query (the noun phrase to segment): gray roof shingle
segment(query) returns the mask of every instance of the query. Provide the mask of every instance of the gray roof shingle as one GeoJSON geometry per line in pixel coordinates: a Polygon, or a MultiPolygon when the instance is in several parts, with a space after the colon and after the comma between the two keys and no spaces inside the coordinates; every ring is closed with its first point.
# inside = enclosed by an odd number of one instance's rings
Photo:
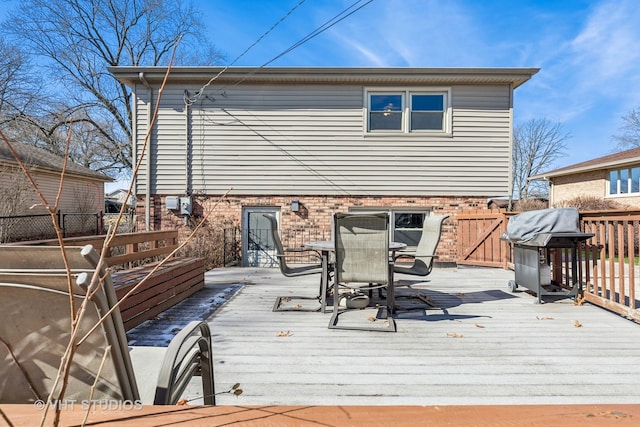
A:
{"type": "MultiPolygon", "coordinates": [[[[43,149],[28,145],[17,143],[12,143],[12,146],[19,156],[22,161],[27,165],[59,172],[63,169],[64,159],[43,149]]],[[[66,173],[83,176],[105,181],[113,181],[113,179],[105,175],[80,165],[68,161],[66,167],[66,173]]],[[[4,161],[12,163],[17,163],[12,153],[7,145],[4,141],[0,141],[0,161],[4,161]]]]}

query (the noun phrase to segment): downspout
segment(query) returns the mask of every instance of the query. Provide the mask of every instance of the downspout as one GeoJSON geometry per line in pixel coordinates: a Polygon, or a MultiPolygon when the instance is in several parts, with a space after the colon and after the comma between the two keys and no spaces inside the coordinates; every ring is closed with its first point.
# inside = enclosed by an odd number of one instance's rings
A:
{"type": "Polygon", "coordinates": [[[511,213],[513,206],[513,142],[513,96],[514,92],[513,83],[508,87],[510,88],[509,111],[510,111],[509,118],[509,154],[508,183],[508,205],[507,210],[511,213]]]}
{"type": "MultiPolygon", "coordinates": [[[[151,158],[152,136],[152,128],[148,127],[147,131],[149,134],[149,145],[147,151],[146,183],[145,196],[145,230],[150,232],[151,228],[150,225],[151,221],[150,216],[150,201],[151,193],[150,189],[151,179],[151,169],[152,165],[151,158]]],[[[149,91],[149,99],[147,111],[147,124],[150,126],[153,115],[153,91],[147,80],[145,79],[144,72],[139,72],[139,79],[149,91]]]]}
{"type": "Polygon", "coordinates": [[[186,89],[184,94],[185,102],[185,177],[185,183],[184,191],[186,196],[191,196],[190,187],[190,179],[191,173],[190,154],[191,150],[190,143],[191,132],[189,116],[190,112],[190,105],[188,101],[188,92],[186,89]]]}
{"type": "MultiPolygon", "coordinates": [[[[185,98],[185,139],[184,143],[185,153],[185,173],[184,192],[186,197],[191,197],[191,168],[190,153],[192,152],[191,139],[191,130],[189,117],[190,113],[190,105],[188,101],[188,92],[186,89],[184,94],[185,98]]],[[[184,215],[184,225],[188,227],[189,221],[189,215],[184,215]]],[[[193,203],[192,199],[190,203],[193,203]]]]}

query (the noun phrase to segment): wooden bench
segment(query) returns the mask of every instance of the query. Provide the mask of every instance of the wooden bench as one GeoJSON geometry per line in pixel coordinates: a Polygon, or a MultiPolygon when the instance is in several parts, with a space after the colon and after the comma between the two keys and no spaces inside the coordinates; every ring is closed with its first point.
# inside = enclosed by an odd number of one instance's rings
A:
{"type": "MultiPolygon", "coordinates": [[[[204,258],[176,256],[166,260],[160,268],[156,271],[133,293],[119,305],[125,329],[129,330],[143,322],[152,318],[202,289],[204,285],[204,258]]],[[[118,234],[114,239],[105,260],[111,271],[117,298],[120,300],[178,247],[178,232],[174,230],[118,234]]],[[[90,243],[99,254],[105,242],[105,236],[87,236],[83,237],[64,238],[64,243],[68,246],[83,246],[90,243]]],[[[20,242],[15,245],[59,245],[58,240],[40,240],[42,241],[20,242]]]]}

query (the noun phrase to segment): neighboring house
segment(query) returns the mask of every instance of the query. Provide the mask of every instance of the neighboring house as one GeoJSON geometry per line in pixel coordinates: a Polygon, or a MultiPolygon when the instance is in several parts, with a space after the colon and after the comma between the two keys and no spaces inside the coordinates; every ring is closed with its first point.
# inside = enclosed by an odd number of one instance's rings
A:
{"type": "MultiPolygon", "coordinates": [[[[0,202],[0,215],[22,215],[47,213],[38,195],[26,178],[18,163],[5,142],[0,142],[0,174],[2,178],[2,188],[0,202]]],[[[104,208],[104,182],[112,182],[111,178],[79,165],[67,162],[62,190],[59,201],[58,209],[64,212],[89,212],[94,213],[101,212],[104,208]]],[[[25,164],[38,187],[52,207],[55,203],[59,189],[64,160],[48,151],[27,145],[15,143],[12,145],[23,163],[25,164]]]]}
{"type": "Polygon", "coordinates": [[[550,206],[557,206],[564,201],[581,197],[593,197],[601,199],[611,199],[619,205],[636,208],[640,207],[640,147],[628,150],[546,172],[529,178],[531,180],[545,180],[549,182],[549,198],[550,206]]]}
{"type": "MultiPolygon", "coordinates": [[[[391,213],[392,239],[415,245],[424,214],[455,214],[457,210],[486,208],[487,198],[510,194],[513,92],[539,70],[534,68],[258,68],[172,67],[156,110],[160,87],[168,69],[159,67],[111,67],[110,71],[133,91],[133,158],[140,158],[145,137],[151,137],[135,183],[139,216],[145,221],[141,228],[172,228],[180,225],[179,215],[201,215],[215,205],[216,213],[209,221],[226,219],[242,227],[244,261],[252,263],[250,250],[257,234],[251,232],[267,226],[260,216],[267,212],[278,217],[285,245],[300,244],[319,235],[330,236],[332,214],[337,211],[387,210],[391,213]],[[228,191],[225,203],[215,203],[228,191]],[[157,113],[152,130],[148,127],[157,113]]],[[[455,222],[449,219],[438,252],[442,261],[455,261],[455,222]]]]}
{"type": "Polygon", "coordinates": [[[129,207],[131,208],[135,207],[135,200],[132,196],[127,197],[128,189],[116,189],[116,190],[109,192],[105,194],[105,201],[110,201],[115,203],[121,206],[121,205],[125,203],[125,199],[129,207]]]}

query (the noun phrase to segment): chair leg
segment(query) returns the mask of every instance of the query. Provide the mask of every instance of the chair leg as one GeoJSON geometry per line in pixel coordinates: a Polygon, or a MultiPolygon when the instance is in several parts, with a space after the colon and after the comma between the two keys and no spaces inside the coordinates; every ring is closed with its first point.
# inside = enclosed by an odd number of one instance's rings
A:
{"type": "MultiPolygon", "coordinates": [[[[389,306],[381,308],[380,307],[372,308],[372,307],[360,309],[340,309],[339,304],[339,284],[334,282],[334,297],[333,312],[328,327],[330,329],[361,330],[379,332],[397,332],[395,321],[393,318],[393,311],[389,306]],[[377,328],[369,326],[343,325],[339,324],[339,316],[350,311],[371,311],[372,309],[376,310],[378,314],[375,317],[387,322],[389,326],[382,328],[377,328]],[[381,311],[384,311],[385,316],[380,316],[381,311]]],[[[372,289],[368,290],[371,294],[372,289]]],[[[371,322],[368,319],[367,322],[371,322]]]]}
{"type": "Polygon", "coordinates": [[[323,311],[322,306],[322,296],[315,296],[311,297],[307,296],[281,296],[277,297],[274,305],[272,311],[276,312],[291,311],[312,312],[323,311]],[[320,306],[314,306],[309,308],[299,307],[282,307],[283,303],[293,299],[298,300],[311,300],[319,302],[320,306]]]}

